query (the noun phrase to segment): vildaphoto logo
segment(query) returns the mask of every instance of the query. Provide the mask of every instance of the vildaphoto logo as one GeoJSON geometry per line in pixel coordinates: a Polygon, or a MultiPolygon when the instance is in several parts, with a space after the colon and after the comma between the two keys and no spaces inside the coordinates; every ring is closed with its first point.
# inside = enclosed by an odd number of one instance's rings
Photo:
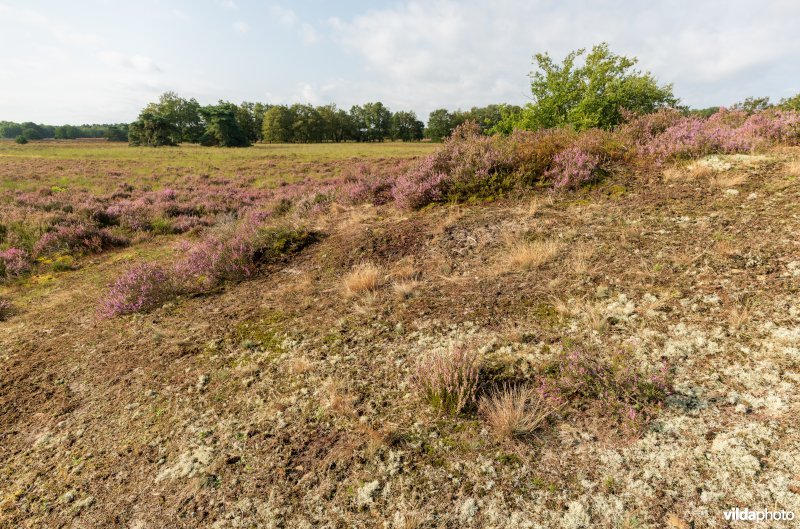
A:
{"type": "Polygon", "coordinates": [[[723,512],[726,521],[791,521],[795,519],[794,511],[777,511],[757,510],[733,508],[723,512]]]}

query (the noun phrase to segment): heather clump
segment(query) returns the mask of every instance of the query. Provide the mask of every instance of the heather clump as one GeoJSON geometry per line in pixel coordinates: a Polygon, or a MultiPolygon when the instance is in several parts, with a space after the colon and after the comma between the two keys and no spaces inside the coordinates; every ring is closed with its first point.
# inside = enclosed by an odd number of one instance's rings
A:
{"type": "Polygon", "coordinates": [[[425,400],[436,409],[447,414],[456,415],[473,403],[478,386],[480,362],[477,350],[461,345],[455,347],[432,351],[417,361],[411,377],[411,383],[425,400]]]}
{"type": "Polygon", "coordinates": [[[473,198],[491,197],[509,190],[514,187],[514,181],[509,177],[514,168],[513,152],[505,138],[501,136],[484,136],[479,126],[473,122],[466,122],[455,129],[451,137],[445,142],[440,150],[432,155],[434,159],[434,167],[448,175],[449,184],[445,190],[447,200],[461,201],[473,198]]]}
{"type": "Polygon", "coordinates": [[[4,251],[0,252],[0,281],[4,278],[12,278],[21,276],[29,272],[32,265],[29,254],[23,249],[17,248],[9,248],[4,251]]]}
{"type": "Polygon", "coordinates": [[[685,116],[673,111],[665,111],[649,116],[636,117],[620,129],[620,137],[631,142],[641,155],[662,162],[678,159],[695,158],[713,154],[748,153],[779,143],[796,144],[800,139],[800,113],[790,111],[766,110],[750,114],[739,110],[727,110],[723,109],[709,117],[685,116]]]}
{"type": "Polygon", "coordinates": [[[393,173],[375,171],[371,165],[360,163],[344,169],[342,174],[343,180],[341,191],[347,201],[354,204],[369,203],[380,205],[390,202],[392,198],[393,173]]]}
{"type": "Polygon", "coordinates": [[[34,245],[33,254],[37,256],[44,256],[62,252],[64,253],[79,254],[97,253],[110,248],[124,246],[128,243],[126,239],[116,236],[104,228],[99,228],[95,225],[83,223],[57,226],[42,236],[34,245]]]}
{"type": "Polygon", "coordinates": [[[0,321],[7,319],[11,312],[13,307],[10,301],[4,298],[0,297],[0,321]]]}
{"type": "Polygon", "coordinates": [[[111,286],[107,295],[100,303],[99,314],[103,317],[109,318],[120,315],[150,310],[159,306],[169,299],[175,292],[175,287],[170,272],[158,265],[146,263],[134,266],[121,275],[111,286]]]}
{"type": "Polygon", "coordinates": [[[486,136],[482,134],[479,126],[473,122],[466,122],[455,129],[439,150],[421,160],[409,170],[395,178],[391,193],[398,207],[409,209],[417,209],[430,203],[447,200],[452,201],[463,201],[475,198],[489,198],[507,191],[514,187],[514,182],[510,175],[514,167],[513,149],[507,139],[499,136],[486,136]]]}
{"type": "Polygon", "coordinates": [[[573,146],[560,152],[554,157],[552,166],[545,174],[546,178],[552,181],[552,185],[556,188],[575,188],[580,186],[593,180],[600,166],[600,160],[599,156],[584,150],[577,146],[573,146]]]}
{"type": "Polygon", "coordinates": [[[225,281],[240,281],[256,274],[256,265],[253,258],[255,251],[252,241],[253,233],[235,232],[231,234],[214,234],[194,244],[184,243],[181,248],[186,256],[175,265],[176,280],[184,288],[191,291],[211,289],[225,281]]]}
{"type": "Polygon", "coordinates": [[[435,160],[431,157],[427,157],[422,160],[411,170],[405,174],[401,175],[395,180],[391,189],[391,194],[397,206],[403,209],[419,209],[431,203],[438,202],[444,199],[447,186],[450,180],[446,173],[435,170],[435,160]]]}
{"type": "Polygon", "coordinates": [[[630,357],[620,354],[614,354],[608,357],[587,350],[577,349],[560,355],[544,369],[543,380],[556,390],[567,405],[574,408],[592,411],[618,424],[631,434],[640,431],[656,414],[670,391],[670,371],[666,362],[654,370],[644,369],[632,363],[630,357]]]}

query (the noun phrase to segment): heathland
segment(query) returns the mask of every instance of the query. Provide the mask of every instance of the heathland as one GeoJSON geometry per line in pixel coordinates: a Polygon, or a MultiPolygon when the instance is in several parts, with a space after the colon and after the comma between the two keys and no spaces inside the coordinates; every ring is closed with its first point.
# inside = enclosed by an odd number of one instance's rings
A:
{"type": "Polygon", "coordinates": [[[567,527],[727,527],[723,511],[735,506],[800,512],[800,433],[797,426],[800,344],[800,147],[800,118],[795,111],[763,111],[721,111],[707,118],[668,110],[631,118],[611,131],[559,129],[486,137],[472,124],[461,125],[444,144],[412,143],[257,145],[248,149],[217,149],[188,145],[157,149],[90,142],[0,143],[0,455],[0,527],[567,527]]]}

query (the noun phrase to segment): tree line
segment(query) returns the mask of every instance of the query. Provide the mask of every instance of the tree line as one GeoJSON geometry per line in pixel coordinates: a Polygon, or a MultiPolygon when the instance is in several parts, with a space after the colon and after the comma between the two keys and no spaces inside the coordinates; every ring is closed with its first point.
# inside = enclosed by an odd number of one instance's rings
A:
{"type": "Polygon", "coordinates": [[[160,96],[159,101],[148,104],[130,127],[129,138],[132,145],[161,146],[195,143],[212,146],[240,147],[259,142],[274,143],[362,142],[403,141],[440,140],[448,136],[457,125],[469,120],[476,121],[487,133],[509,112],[518,111],[519,107],[504,105],[490,105],[486,107],[475,107],[468,111],[438,109],[430,113],[428,127],[419,119],[414,111],[401,110],[393,112],[379,101],[353,106],[348,110],[339,108],[334,104],[316,106],[308,104],[276,105],[260,103],[244,102],[238,105],[222,100],[215,105],[202,106],[194,98],[186,99],[173,92],[167,92],[160,96]]]}
{"type": "Polygon", "coordinates": [[[40,124],[29,122],[19,123],[7,121],[0,121],[0,138],[7,139],[15,139],[25,141],[31,140],[54,139],[104,138],[110,141],[117,141],[124,142],[128,141],[128,124],[93,124],[56,126],[40,124]]]}

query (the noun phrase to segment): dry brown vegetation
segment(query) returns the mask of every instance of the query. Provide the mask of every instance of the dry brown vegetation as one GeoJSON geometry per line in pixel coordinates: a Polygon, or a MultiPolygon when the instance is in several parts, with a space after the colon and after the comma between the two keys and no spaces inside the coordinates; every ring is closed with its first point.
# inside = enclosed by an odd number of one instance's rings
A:
{"type": "Polygon", "coordinates": [[[352,297],[367,293],[373,293],[378,289],[381,279],[382,273],[380,268],[369,262],[357,264],[345,277],[344,282],[345,293],[348,297],[352,297]]]}
{"type": "Polygon", "coordinates": [[[480,401],[479,412],[495,434],[502,439],[527,438],[534,434],[555,411],[556,406],[530,387],[506,387],[485,397],[480,401]]]}
{"type": "MultiPolygon", "coordinates": [[[[800,338],[800,183],[791,169],[800,151],[788,148],[762,157],[719,158],[715,171],[666,180],[615,177],[584,190],[453,207],[442,205],[410,213],[387,207],[341,206],[309,221],[324,237],[255,277],[199,295],[180,296],[147,313],[98,320],[96,303],[122,266],[141,260],[168,261],[181,251],[173,237],[152,237],[132,246],[77,260],[73,269],[34,276],[0,287],[0,298],[14,299],[14,309],[0,325],[0,527],[161,528],[231,527],[556,528],[728,527],[721,512],[735,505],[800,511],[798,353],[800,338]],[[577,349],[599,359],[612,375],[634,366],[648,372],[669,365],[673,393],[652,405],[652,413],[623,421],[592,400],[618,381],[605,379],[596,387],[579,387],[547,421],[527,387],[552,374],[559,358],[577,349]],[[421,361],[434,351],[451,351],[454,343],[466,343],[480,361],[476,386],[468,388],[456,413],[442,413],[413,381],[421,361]],[[518,261],[509,254],[522,247],[518,261]]],[[[40,177],[56,170],[56,159],[35,161],[40,177]]]]}

